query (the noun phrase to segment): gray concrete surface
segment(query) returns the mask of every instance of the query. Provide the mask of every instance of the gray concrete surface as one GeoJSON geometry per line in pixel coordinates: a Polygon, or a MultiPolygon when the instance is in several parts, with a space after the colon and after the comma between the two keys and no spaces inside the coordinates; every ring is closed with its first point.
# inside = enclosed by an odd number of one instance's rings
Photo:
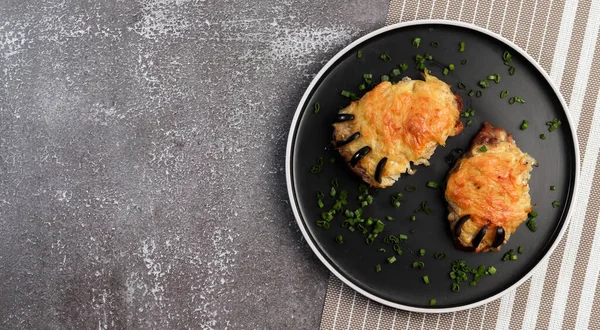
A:
{"type": "Polygon", "coordinates": [[[305,88],[327,59],[351,40],[384,24],[388,1],[338,0],[323,2],[284,0],[251,1],[177,0],[99,1],[1,0],[0,13],[0,329],[316,329],[319,324],[328,274],[302,239],[289,208],[284,171],[285,142],[293,113],[305,88]]]}

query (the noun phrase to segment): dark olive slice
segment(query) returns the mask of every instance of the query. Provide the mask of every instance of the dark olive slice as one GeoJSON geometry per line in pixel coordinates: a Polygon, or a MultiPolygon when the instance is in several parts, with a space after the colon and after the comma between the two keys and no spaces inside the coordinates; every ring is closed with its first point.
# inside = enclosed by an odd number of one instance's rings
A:
{"type": "Polygon", "coordinates": [[[472,243],[473,248],[477,248],[483,239],[487,232],[488,228],[488,226],[486,225],[480,230],[473,240],[472,243]]]}
{"type": "Polygon", "coordinates": [[[387,157],[383,157],[379,162],[376,168],[375,175],[375,180],[379,183],[381,183],[381,178],[383,170],[387,161],[387,157]]]}
{"type": "Polygon", "coordinates": [[[340,147],[349,143],[355,140],[360,136],[360,132],[357,132],[351,135],[347,138],[336,142],[336,147],[340,147]]]}
{"type": "Polygon", "coordinates": [[[357,165],[359,161],[371,151],[371,147],[367,146],[366,146],[362,148],[355,153],[350,160],[350,165],[353,167],[357,165]]]}
{"type": "Polygon", "coordinates": [[[335,120],[335,122],[343,122],[352,120],[355,118],[353,114],[338,114],[335,120]]]}
{"type": "Polygon", "coordinates": [[[505,236],[505,230],[501,227],[497,227],[496,234],[493,245],[492,246],[493,248],[497,248],[499,246],[504,242],[505,236]]]}
{"type": "Polygon", "coordinates": [[[458,220],[454,228],[454,233],[456,237],[456,238],[460,237],[461,231],[462,231],[462,227],[466,221],[470,219],[471,216],[469,215],[465,215],[458,220]]]}

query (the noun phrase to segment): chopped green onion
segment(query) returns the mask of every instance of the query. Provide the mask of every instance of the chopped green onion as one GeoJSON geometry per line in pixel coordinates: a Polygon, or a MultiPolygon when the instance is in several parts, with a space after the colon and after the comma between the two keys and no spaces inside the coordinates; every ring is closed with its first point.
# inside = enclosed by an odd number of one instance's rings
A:
{"type": "Polygon", "coordinates": [[[422,256],[426,256],[425,255],[426,250],[425,249],[421,249],[418,251],[418,255],[422,257],[422,256]]]}
{"type": "Polygon", "coordinates": [[[323,164],[323,157],[319,157],[317,160],[317,165],[322,166],[323,164]]]}
{"type": "Polygon", "coordinates": [[[335,179],[332,179],[331,183],[332,187],[338,188],[339,186],[339,184],[337,178],[333,178],[335,179]]]}
{"type": "Polygon", "coordinates": [[[357,57],[358,59],[362,59],[363,56],[362,51],[360,48],[357,52],[357,57]]]}
{"type": "Polygon", "coordinates": [[[457,292],[460,290],[460,285],[457,283],[453,283],[452,286],[452,291],[457,292]]]}
{"type": "Polygon", "coordinates": [[[378,252],[386,252],[386,249],[384,248],[380,248],[379,247],[378,252]]]}
{"type": "Polygon", "coordinates": [[[472,120],[470,118],[468,121],[467,119],[466,125],[469,126],[472,124],[472,120]]]}
{"type": "Polygon", "coordinates": [[[539,214],[534,210],[532,210],[532,211],[528,213],[528,216],[532,218],[536,218],[539,214]]]}
{"type": "Polygon", "coordinates": [[[310,172],[315,174],[320,172],[321,170],[321,166],[317,165],[313,165],[310,170],[310,172]]]}
{"type": "Polygon", "coordinates": [[[509,69],[509,75],[513,76],[515,74],[516,70],[517,69],[513,66],[512,65],[509,69]]]}
{"type": "Polygon", "coordinates": [[[341,235],[337,235],[335,239],[338,244],[342,244],[343,242],[343,236],[341,235]]]}
{"type": "Polygon", "coordinates": [[[399,244],[394,244],[393,248],[395,252],[399,255],[402,255],[403,253],[403,252],[399,244]]]}
{"type": "Polygon", "coordinates": [[[322,192],[318,191],[317,192],[316,194],[318,199],[320,199],[324,198],[324,194],[322,192]]]}
{"type": "MultiPolygon", "coordinates": [[[[387,235],[388,243],[399,243],[399,239],[395,236],[393,235],[389,235],[388,237],[387,235]]],[[[385,238],[384,241],[385,243],[385,238]]]]}
{"type": "Polygon", "coordinates": [[[510,62],[512,60],[512,56],[509,51],[505,51],[503,54],[503,60],[507,62],[510,62]]]}
{"type": "Polygon", "coordinates": [[[426,275],[422,277],[425,284],[429,284],[430,282],[428,276],[429,275],[426,275]]]}
{"type": "Polygon", "coordinates": [[[562,121],[556,118],[555,118],[552,120],[547,122],[546,124],[548,127],[548,131],[551,132],[552,132],[558,128],[562,123],[562,121]]]}
{"type": "Polygon", "coordinates": [[[378,264],[375,266],[376,272],[381,272],[382,268],[380,264],[378,264]]]}
{"type": "Polygon", "coordinates": [[[431,43],[431,46],[436,47],[436,48],[439,47],[439,43],[436,41],[435,41],[431,43]]]}
{"type": "Polygon", "coordinates": [[[546,138],[545,134],[540,134],[540,139],[545,140],[546,138]]]}
{"type": "Polygon", "coordinates": [[[363,194],[368,194],[368,187],[364,184],[362,182],[359,186],[359,193],[365,195],[363,194]]]}
{"type": "Polygon", "coordinates": [[[330,194],[331,197],[335,197],[337,193],[335,187],[331,187],[330,194]]]}
{"type": "Polygon", "coordinates": [[[422,202],[420,207],[414,210],[414,213],[417,213],[421,211],[425,212],[428,216],[429,215],[433,212],[432,211],[428,206],[428,201],[423,201],[425,202],[422,202]]]}
{"type": "Polygon", "coordinates": [[[520,255],[521,254],[524,252],[524,249],[521,245],[520,247],[518,247],[517,251],[520,255]]]}
{"type": "Polygon", "coordinates": [[[494,275],[497,271],[497,270],[494,266],[490,266],[487,271],[489,271],[487,272],[491,275],[494,275]]]}
{"type": "Polygon", "coordinates": [[[394,195],[393,194],[391,200],[392,204],[395,208],[399,208],[401,205],[401,201],[399,200],[403,197],[401,193],[398,193],[394,195]]]}
{"type": "Polygon", "coordinates": [[[518,258],[518,256],[514,254],[510,256],[510,260],[517,260],[518,258]]]}
{"type": "Polygon", "coordinates": [[[459,45],[459,52],[464,52],[465,50],[465,44],[464,42],[460,42],[459,45]]]}
{"type": "Polygon", "coordinates": [[[404,234],[401,234],[397,237],[401,240],[407,240],[408,238],[408,236],[404,234]]]}
{"type": "Polygon", "coordinates": [[[461,62],[462,65],[466,65],[468,62],[468,60],[467,59],[463,59],[461,62]]]}
{"type": "Polygon", "coordinates": [[[407,192],[414,192],[416,189],[416,187],[411,185],[408,186],[406,186],[405,189],[407,192]]]}
{"type": "Polygon", "coordinates": [[[380,59],[381,59],[386,62],[387,62],[391,61],[391,57],[387,54],[382,54],[380,55],[380,59]]]}
{"type": "Polygon", "coordinates": [[[382,75],[380,79],[382,82],[385,81],[389,81],[389,76],[387,75],[382,75]]]}
{"type": "Polygon", "coordinates": [[[394,219],[394,218],[390,216],[386,216],[386,220],[389,221],[393,221],[394,219]]]}
{"type": "Polygon", "coordinates": [[[504,98],[508,96],[509,94],[510,93],[506,90],[503,90],[500,95],[500,98],[504,98]]]}
{"type": "Polygon", "coordinates": [[[516,99],[514,98],[516,97],[511,97],[509,100],[509,104],[514,104],[516,99]]]}
{"type": "Polygon", "coordinates": [[[436,304],[436,300],[435,298],[431,298],[429,302],[430,307],[431,306],[435,306],[436,304]]]}
{"type": "Polygon", "coordinates": [[[377,219],[376,218],[375,227],[373,230],[374,233],[381,233],[383,230],[385,226],[385,224],[379,220],[377,219]]]}
{"type": "Polygon", "coordinates": [[[387,260],[388,264],[391,264],[395,262],[396,261],[396,257],[392,255],[393,256],[388,257],[387,260]]]}
{"type": "Polygon", "coordinates": [[[554,185],[550,186],[550,190],[553,191],[557,190],[556,189],[556,187],[557,186],[554,185]]]}
{"type": "Polygon", "coordinates": [[[528,220],[527,223],[526,222],[528,228],[533,232],[537,231],[537,227],[534,218],[532,218],[528,220]]]}
{"type": "Polygon", "coordinates": [[[464,90],[468,87],[462,82],[459,82],[458,84],[458,88],[462,90],[464,90]]]}
{"type": "Polygon", "coordinates": [[[468,94],[471,98],[472,97],[475,95],[475,92],[472,90],[470,90],[468,94]]]}
{"type": "Polygon", "coordinates": [[[366,89],[366,85],[363,83],[362,83],[358,86],[359,90],[364,90],[366,89]]]}
{"type": "Polygon", "coordinates": [[[489,82],[486,80],[481,80],[480,82],[479,80],[479,85],[483,88],[488,88],[489,86],[489,82]]]}
{"type": "Polygon", "coordinates": [[[395,77],[401,75],[401,73],[400,69],[396,68],[392,70],[391,77],[395,77]]]}
{"type": "Polygon", "coordinates": [[[528,128],[529,122],[527,120],[523,120],[523,121],[520,127],[521,130],[526,130],[528,128]]]}
{"type": "Polygon", "coordinates": [[[443,259],[448,255],[444,252],[439,252],[435,253],[434,258],[440,260],[438,259],[443,259]]]}
{"type": "Polygon", "coordinates": [[[450,71],[446,68],[444,68],[443,71],[443,75],[447,75],[449,72],[450,71]]]}
{"type": "Polygon", "coordinates": [[[448,68],[450,71],[454,71],[455,70],[455,66],[454,64],[450,64],[449,63],[448,68]]]}
{"type": "Polygon", "coordinates": [[[412,42],[412,44],[413,46],[418,48],[420,46],[421,40],[420,38],[414,38],[412,42]]]}
{"type": "Polygon", "coordinates": [[[438,188],[439,186],[439,184],[435,181],[428,181],[427,183],[427,187],[434,188],[438,188]]]}
{"type": "Polygon", "coordinates": [[[488,150],[486,146],[484,145],[478,149],[480,150],[478,151],[485,152],[488,150]]]}
{"type": "Polygon", "coordinates": [[[314,111],[312,111],[316,114],[318,114],[320,110],[321,107],[319,102],[316,102],[314,105],[314,111]]]}
{"type": "Polygon", "coordinates": [[[342,90],[341,93],[342,96],[349,98],[354,101],[361,99],[353,93],[345,90],[342,90]]]}
{"type": "Polygon", "coordinates": [[[403,63],[399,65],[399,67],[402,71],[406,71],[408,69],[408,65],[405,63],[403,63]]]}
{"type": "Polygon", "coordinates": [[[561,204],[559,201],[556,200],[552,202],[552,207],[555,208],[559,207],[561,204]]]}
{"type": "Polygon", "coordinates": [[[498,74],[494,74],[492,75],[488,75],[487,79],[489,80],[496,81],[494,82],[499,83],[501,78],[502,77],[498,74]]]}
{"type": "Polygon", "coordinates": [[[410,218],[411,221],[415,221],[416,220],[416,216],[414,215],[413,214],[410,218]]]}
{"type": "Polygon", "coordinates": [[[324,204],[322,200],[320,199],[317,200],[317,201],[319,208],[323,208],[324,206],[324,204]]]}
{"type": "Polygon", "coordinates": [[[479,98],[482,96],[482,91],[480,90],[479,89],[476,93],[476,97],[479,98]]]}
{"type": "Polygon", "coordinates": [[[425,265],[424,262],[413,262],[412,267],[415,269],[424,269],[425,265]]]}

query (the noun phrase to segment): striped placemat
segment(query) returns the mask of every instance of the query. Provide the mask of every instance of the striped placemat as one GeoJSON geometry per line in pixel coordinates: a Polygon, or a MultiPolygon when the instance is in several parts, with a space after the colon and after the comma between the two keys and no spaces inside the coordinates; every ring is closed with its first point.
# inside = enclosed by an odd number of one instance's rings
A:
{"type": "Polygon", "coordinates": [[[600,0],[573,1],[569,0],[480,0],[476,1],[454,0],[423,0],[417,1],[391,0],[387,20],[388,24],[420,19],[447,19],[472,23],[502,35],[517,44],[539,62],[559,87],[567,103],[576,127],[580,145],[581,169],[580,187],[574,211],[568,231],[551,257],[535,271],[531,279],[503,297],[480,307],[455,313],[425,314],[406,312],[381,305],[358,294],[332,275],[330,279],[322,316],[321,329],[589,329],[600,329],[600,288],[599,283],[600,258],[600,226],[596,226],[600,218],[600,164],[599,160],[600,138],[600,79],[594,75],[600,71],[600,42],[598,35],[600,24],[600,0]]]}

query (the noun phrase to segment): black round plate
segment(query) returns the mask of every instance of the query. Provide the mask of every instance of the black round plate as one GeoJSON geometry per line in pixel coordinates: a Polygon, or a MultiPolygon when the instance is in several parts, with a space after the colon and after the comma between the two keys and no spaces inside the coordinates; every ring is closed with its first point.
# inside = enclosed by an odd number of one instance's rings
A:
{"type": "Polygon", "coordinates": [[[288,187],[292,208],[301,230],[312,249],[327,267],[344,282],[365,296],[392,307],[421,312],[448,312],[474,307],[496,298],[523,282],[537,265],[552,252],[566,228],[577,182],[579,160],[577,143],[564,100],[541,68],[524,52],[507,40],[488,31],[463,23],[431,20],[399,24],[378,30],[354,42],[339,53],[321,70],[307,90],[295,114],[288,142],[286,165],[288,187]],[[393,187],[369,191],[374,197],[373,204],[364,208],[364,217],[380,218],[385,224],[385,231],[370,245],[365,242],[365,235],[342,228],[343,214],[336,214],[328,230],[316,225],[322,213],[332,207],[335,198],[330,197],[331,181],[337,178],[339,189],[348,191],[348,209],[353,210],[359,206],[359,186],[362,182],[333,151],[327,150],[332,134],[332,124],[339,109],[348,105],[350,100],[340,94],[343,89],[361,96],[365,91],[358,90],[365,73],[372,73],[375,84],[404,62],[410,68],[390,80],[397,81],[404,76],[421,79],[414,60],[415,54],[432,54],[433,60],[426,63],[432,74],[447,82],[463,100],[464,109],[473,108],[476,114],[460,135],[448,139],[445,147],[438,147],[431,159],[431,167],[417,166],[416,174],[402,176],[393,187]],[[518,146],[539,161],[539,167],[534,168],[530,182],[532,200],[539,215],[536,219],[538,230],[533,232],[523,223],[501,252],[476,253],[461,251],[454,247],[447,219],[447,209],[442,189],[429,188],[425,184],[431,180],[443,183],[452,163],[447,156],[460,149],[465,151],[485,120],[512,133],[518,146]],[[498,273],[481,279],[475,287],[464,281],[459,292],[452,292],[449,274],[452,261],[464,258],[470,267],[494,266],[498,273]],[[392,264],[387,264],[386,258],[395,254],[392,246],[384,243],[382,237],[390,234],[406,234],[409,238],[402,244],[403,254],[392,264]],[[501,75],[500,83],[490,82],[489,88],[480,88],[477,83],[496,73],[501,75]],[[516,69],[515,75],[511,76],[502,56],[507,49],[512,55],[511,63],[516,69]],[[550,133],[545,123],[555,118],[561,119],[562,126],[550,133]],[[399,192],[403,194],[401,207],[393,208],[390,197],[399,192]],[[512,261],[502,261],[503,254],[513,248],[519,259],[512,261]],[[429,215],[414,212],[426,201],[433,212],[429,215]],[[508,104],[512,96],[524,97],[526,103],[508,104]],[[323,163],[320,173],[310,173],[320,157],[323,163]],[[423,261],[426,267],[421,270],[411,268],[414,261],[423,261]],[[317,204],[317,190],[324,194],[322,210],[317,204]],[[444,77],[442,71],[452,63],[456,69],[444,77]],[[435,252],[446,252],[447,258],[440,260],[434,259],[435,252]],[[522,120],[529,120],[529,128],[520,131],[522,120]],[[421,40],[420,47],[414,47],[411,42],[418,36],[421,40]],[[470,90],[483,92],[480,97],[467,95],[470,90]],[[502,90],[510,91],[507,98],[499,98],[502,90]],[[426,249],[425,257],[416,256],[419,249],[426,249]],[[459,42],[465,42],[465,52],[459,52],[459,42]],[[406,192],[406,186],[416,186],[416,192],[406,192]],[[336,243],[336,235],[343,235],[343,244],[336,243]],[[320,104],[320,113],[314,114],[315,102],[320,104]],[[429,276],[430,284],[423,284],[423,275],[429,276]],[[468,89],[462,90],[456,85],[462,81],[468,89]],[[430,298],[438,300],[435,306],[429,307],[430,298]],[[392,60],[386,61],[379,57],[386,53],[392,60]],[[376,264],[381,264],[382,272],[376,272],[376,264]],[[516,253],[519,246],[525,251],[521,254],[516,253]],[[558,201],[561,206],[553,207],[553,201],[558,201]],[[384,220],[388,216],[394,217],[393,221],[384,220]],[[409,220],[412,215],[416,215],[416,221],[409,220]],[[558,188],[551,192],[550,185],[558,188]],[[363,58],[357,56],[360,49],[363,58]]]}

